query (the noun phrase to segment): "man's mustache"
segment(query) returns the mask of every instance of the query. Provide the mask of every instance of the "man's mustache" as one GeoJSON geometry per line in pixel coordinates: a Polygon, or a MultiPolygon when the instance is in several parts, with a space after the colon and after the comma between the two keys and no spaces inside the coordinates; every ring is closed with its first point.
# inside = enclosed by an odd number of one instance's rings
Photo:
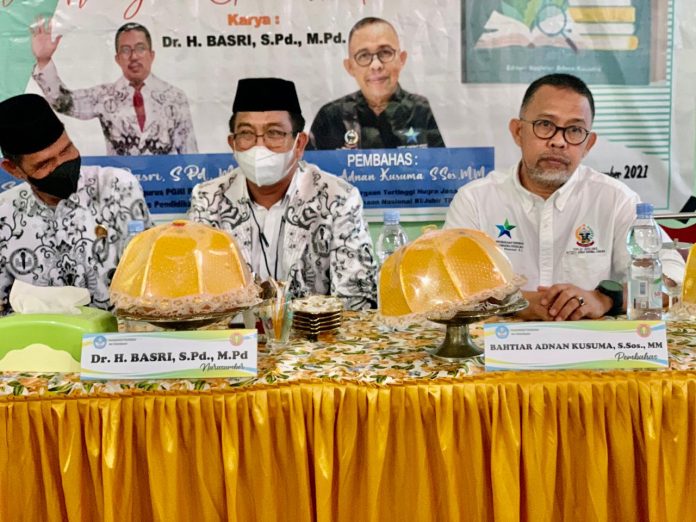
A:
{"type": "Polygon", "coordinates": [[[544,154],[539,157],[539,158],[537,162],[544,161],[554,161],[563,163],[565,165],[570,165],[570,161],[567,157],[560,155],[544,154]]]}

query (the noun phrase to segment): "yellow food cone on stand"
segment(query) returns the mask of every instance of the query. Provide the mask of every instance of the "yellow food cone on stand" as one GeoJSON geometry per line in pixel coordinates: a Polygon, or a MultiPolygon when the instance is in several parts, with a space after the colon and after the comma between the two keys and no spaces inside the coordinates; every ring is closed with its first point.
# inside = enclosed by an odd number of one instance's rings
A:
{"type": "Polygon", "coordinates": [[[696,257],[695,248],[691,247],[687,260],[683,285],[682,292],[682,302],[692,304],[696,304],[696,257]]]}

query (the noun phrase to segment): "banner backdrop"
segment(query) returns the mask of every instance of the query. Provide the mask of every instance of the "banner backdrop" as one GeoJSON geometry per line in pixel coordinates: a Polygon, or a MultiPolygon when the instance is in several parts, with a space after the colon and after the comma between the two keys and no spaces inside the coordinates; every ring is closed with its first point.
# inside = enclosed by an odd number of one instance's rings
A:
{"type": "MultiPolygon", "coordinates": [[[[508,121],[517,114],[524,90],[531,80],[551,72],[569,72],[589,82],[598,106],[594,127],[600,138],[585,163],[623,181],[660,211],[694,210],[694,93],[696,89],[696,16],[685,0],[435,0],[427,3],[414,0],[191,0],[162,3],[151,0],[36,0],[32,2],[0,0],[0,95],[2,99],[23,92],[54,93],[66,114],[60,116],[87,164],[118,165],[134,171],[143,184],[149,206],[159,221],[185,213],[191,188],[198,182],[221,175],[235,165],[227,141],[232,101],[239,78],[273,76],[295,81],[308,132],[323,105],[358,91],[359,83],[344,67],[351,26],[365,16],[380,16],[394,25],[406,58],[398,82],[405,93],[413,93],[416,109],[424,109],[429,123],[395,129],[398,148],[368,148],[370,143],[360,143],[360,123],[329,119],[322,124],[334,126],[342,149],[307,151],[305,159],[355,184],[362,191],[368,219],[379,219],[384,208],[400,208],[403,220],[441,220],[453,195],[462,184],[518,162],[519,152],[508,132],[508,121]],[[123,82],[125,56],[115,53],[115,31],[126,22],[136,22],[149,28],[154,52],[148,86],[161,90],[166,109],[160,114],[150,113],[139,143],[120,128],[127,117],[134,121],[132,107],[122,108],[117,93],[123,82]],[[55,46],[50,65],[36,77],[37,43],[30,30],[44,19],[53,19],[49,39],[55,46]],[[176,121],[175,145],[165,143],[162,128],[176,121]],[[171,147],[171,154],[149,154],[171,147]]],[[[7,190],[16,180],[0,171],[0,187],[7,190]]]]}

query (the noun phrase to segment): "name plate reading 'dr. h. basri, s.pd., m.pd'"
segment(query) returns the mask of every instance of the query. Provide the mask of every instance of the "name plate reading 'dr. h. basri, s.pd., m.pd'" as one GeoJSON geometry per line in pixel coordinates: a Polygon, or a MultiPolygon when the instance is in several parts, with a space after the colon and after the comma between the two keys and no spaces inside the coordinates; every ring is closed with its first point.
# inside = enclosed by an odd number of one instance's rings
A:
{"type": "Polygon", "coordinates": [[[604,369],[665,369],[669,366],[665,323],[661,321],[601,321],[493,323],[484,325],[485,353],[485,363],[487,371],[508,370],[604,369]]]}
{"type": "Polygon", "coordinates": [[[81,362],[81,378],[86,380],[119,379],[147,380],[156,379],[227,378],[248,378],[257,376],[257,331],[252,329],[230,330],[176,331],[141,333],[113,333],[83,335],[81,362]]]}

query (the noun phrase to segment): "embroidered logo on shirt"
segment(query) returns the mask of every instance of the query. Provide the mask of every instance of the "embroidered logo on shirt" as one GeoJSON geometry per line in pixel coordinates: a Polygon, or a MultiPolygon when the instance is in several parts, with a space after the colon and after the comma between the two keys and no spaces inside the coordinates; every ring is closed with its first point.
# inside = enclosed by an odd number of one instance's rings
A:
{"type": "Polygon", "coordinates": [[[344,135],[344,145],[348,148],[354,148],[358,144],[359,138],[359,134],[353,129],[349,129],[344,135]]]}
{"type": "Polygon", "coordinates": [[[577,228],[575,232],[576,242],[577,246],[585,248],[590,247],[594,245],[594,232],[587,224],[583,224],[577,228]]]}
{"type": "Polygon", "coordinates": [[[420,133],[421,132],[417,131],[412,127],[411,126],[408,130],[403,132],[404,136],[407,140],[407,144],[417,144],[418,142],[418,137],[420,133]]]}
{"type": "Polygon", "coordinates": [[[565,252],[565,256],[593,256],[606,254],[606,249],[602,248],[601,242],[598,242],[597,237],[593,229],[587,224],[583,223],[575,229],[574,237],[568,237],[568,248],[565,252]]]}
{"type": "Polygon", "coordinates": [[[508,219],[506,218],[504,224],[500,225],[495,225],[498,229],[499,233],[498,238],[506,236],[512,239],[511,232],[517,226],[510,224],[508,219]]]}

